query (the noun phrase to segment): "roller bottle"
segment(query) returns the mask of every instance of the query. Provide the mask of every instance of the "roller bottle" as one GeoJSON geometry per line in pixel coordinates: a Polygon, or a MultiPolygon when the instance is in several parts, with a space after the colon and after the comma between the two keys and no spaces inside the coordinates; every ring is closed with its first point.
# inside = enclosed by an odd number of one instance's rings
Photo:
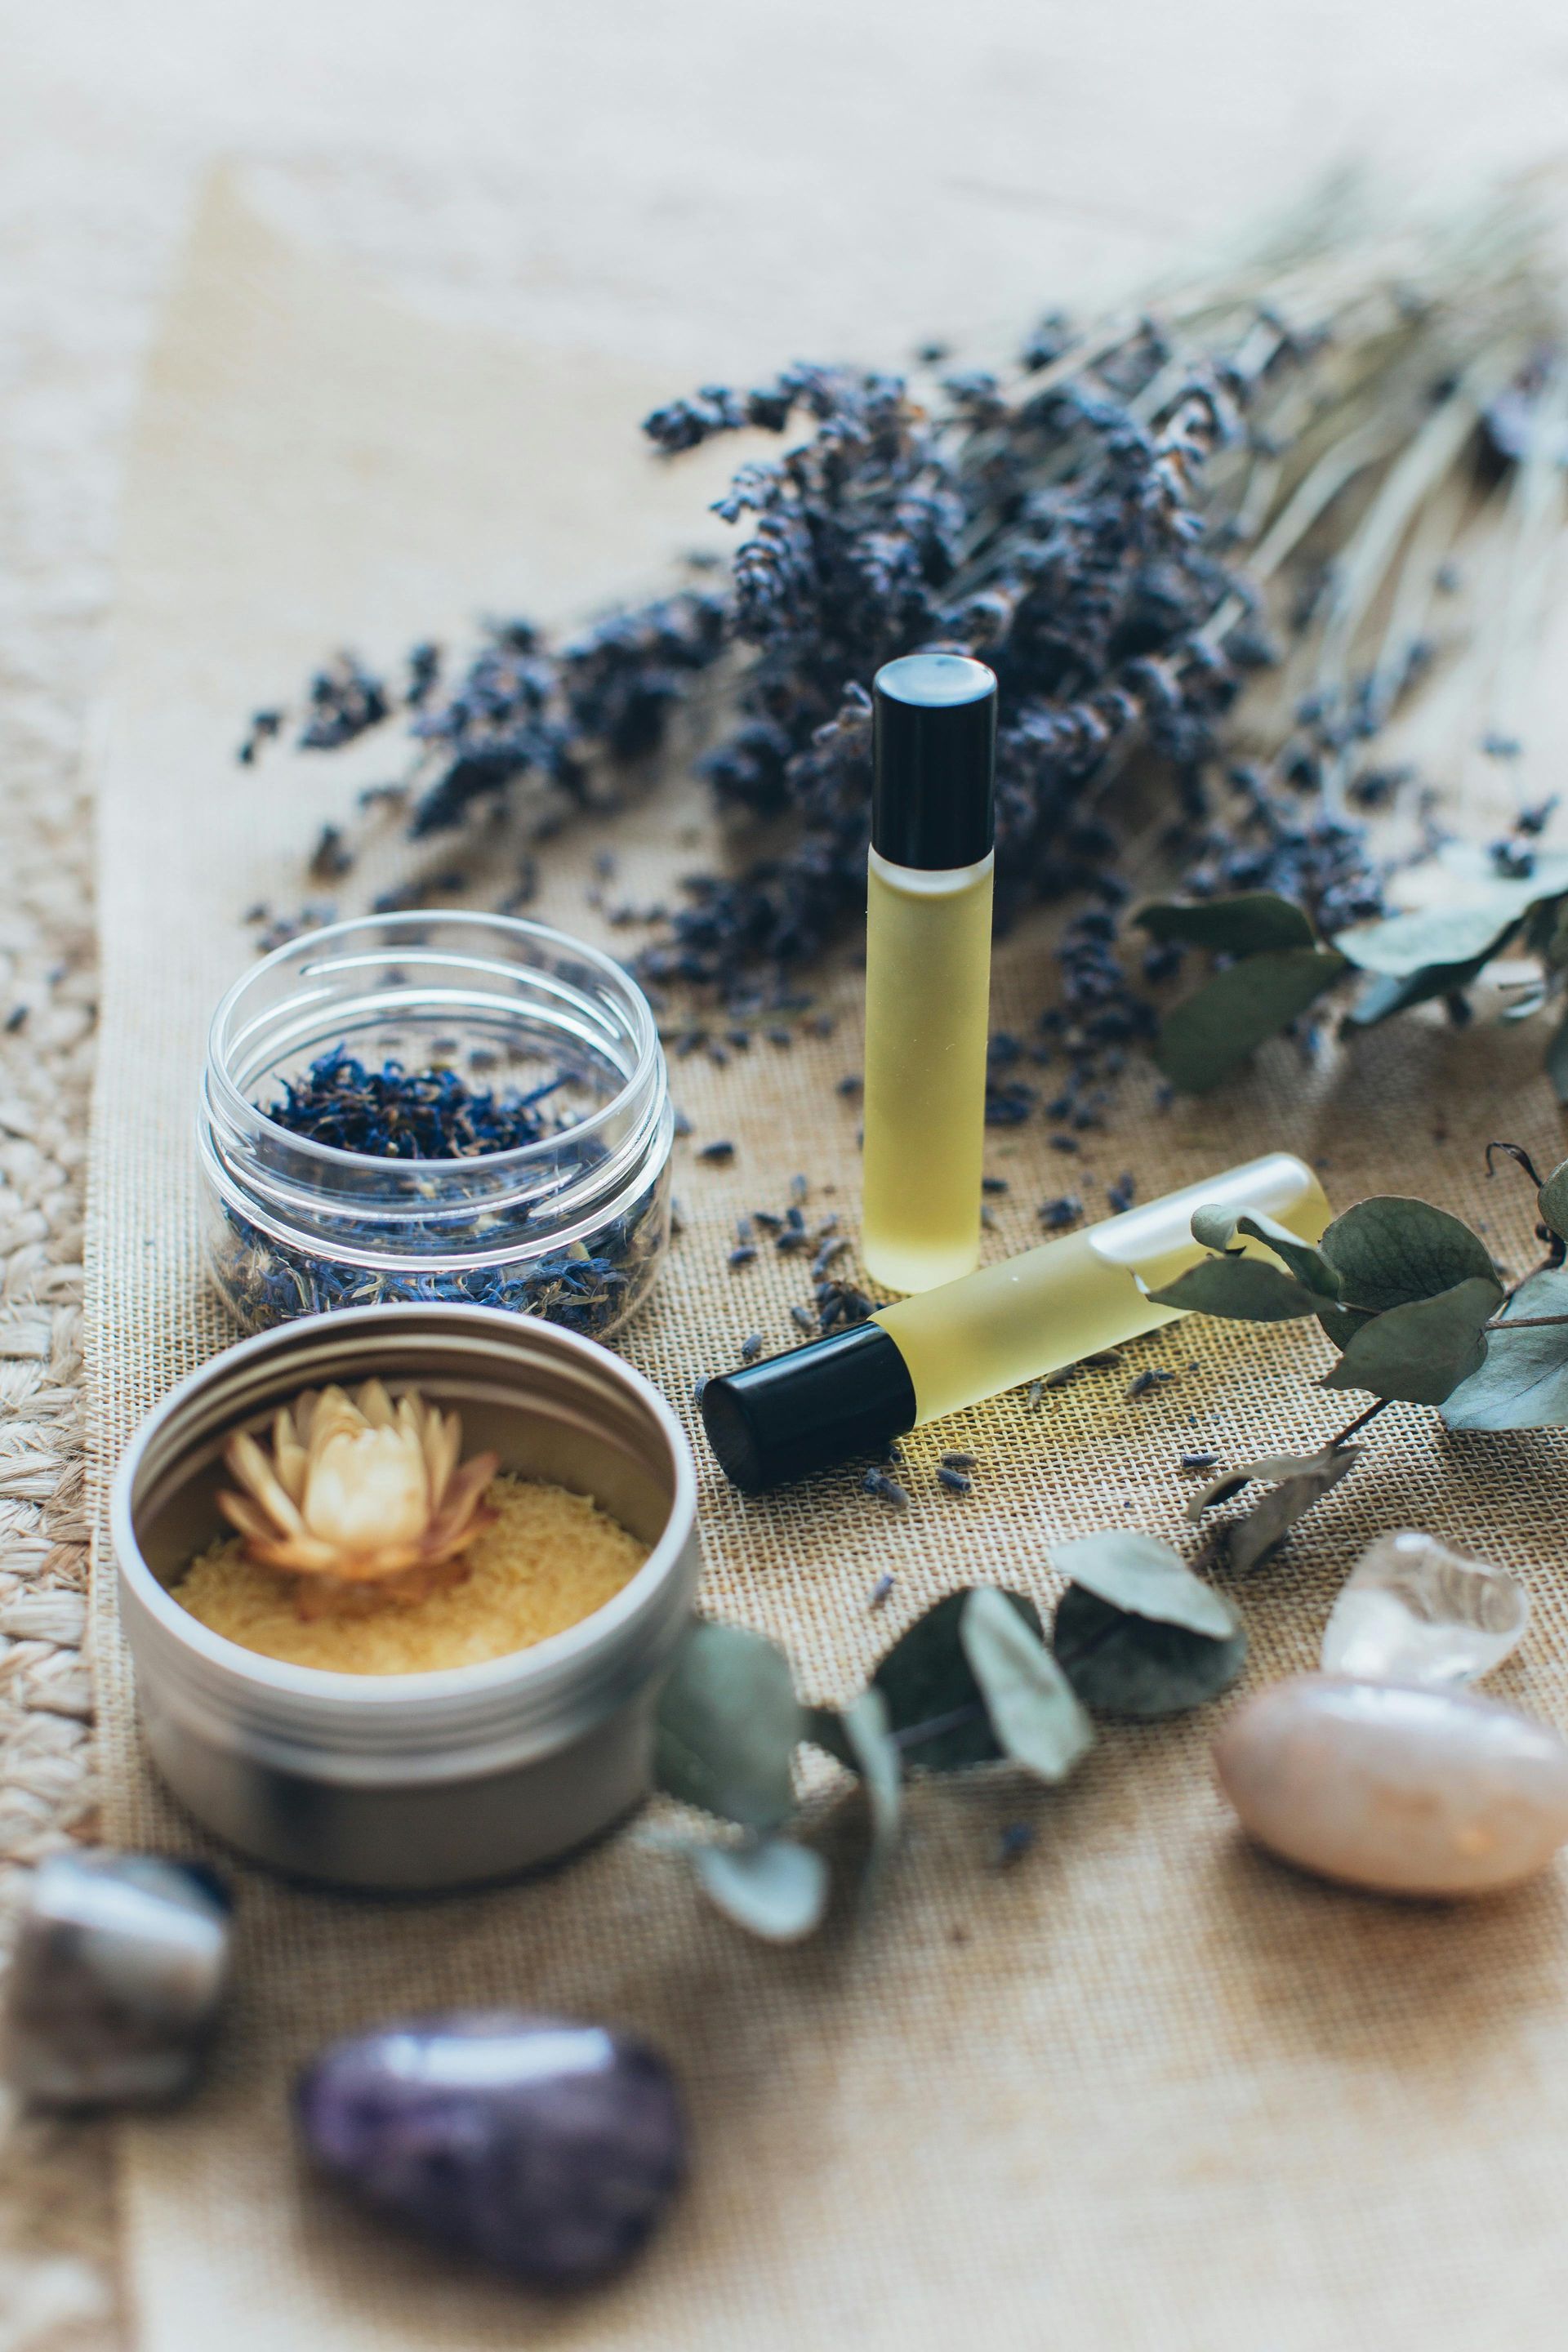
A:
{"type": "Polygon", "coordinates": [[[885,666],[874,679],[874,771],[872,838],[868,860],[862,1248],[867,1269],[879,1284],[901,1292],[922,1292],[968,1273],[978,1262],[994,867],[993,814],[996,680],[984,665],[962,656],[937,653],[908,656],[885,666]]]}
{"type": "Polygon", "coordinates": [[[877,1452],[916,1423],[953,1412],[1177,1319],[1177,1310],[1153,1304],[1145,1291],[1164,1286],[1205,1254],[1191,1235],[1191,1216],[1204,1204],[1270,1217],[1306,1241],[1317,1241],[1331,1215],[1312,1170],[1291,1154],[1273,1153],[931,1290],[877,1309],[869,1321],[705,1383],[701,1410],[710,1442],[726,1475],[744,1488],[760,1489],[859,1453],[877,1452]]]}

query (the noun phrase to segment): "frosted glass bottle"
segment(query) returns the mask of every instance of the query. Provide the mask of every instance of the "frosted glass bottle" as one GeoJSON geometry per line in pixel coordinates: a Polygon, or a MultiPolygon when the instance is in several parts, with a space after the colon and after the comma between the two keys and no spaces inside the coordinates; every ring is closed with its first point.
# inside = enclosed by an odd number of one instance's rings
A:
{"type": "Polygon", "coordinates": [[[979,1255],[994,859],[994,781],[997,684],[990,669],[966,656],[934,653],[903,657],[882,667],[873,682],[873,792],[868,907],[862,1253],[868,1274],[889,1289],[916,1293],[960,1277],[973,1269],[979,1255]]]}
{"type": "Polygon", "coordinates": [[[872,848],[868,870],[862,1247],[868,1272],[888,1289],[921,1292],[968,1274],[978,1263],[994,852],[965,868],[934,871],[895,865],[872,848]]]}

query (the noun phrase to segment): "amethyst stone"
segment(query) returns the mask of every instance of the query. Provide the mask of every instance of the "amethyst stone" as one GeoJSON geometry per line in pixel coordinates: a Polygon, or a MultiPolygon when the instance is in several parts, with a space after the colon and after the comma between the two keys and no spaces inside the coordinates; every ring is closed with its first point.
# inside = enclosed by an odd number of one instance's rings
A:
{"type": "Polygon", "coordinates": [[[605,2028],[545,2016],[480,2011],[416,2020],[331,2045],[304,2070],[297,2087],[298,2110],[309,2149],[324,2168],[365,2200],[447,2245],[474,2253],[537,2284],[566,2286],[595,2281],[633,2255],[650,2233],[685,2172],[686,2131],[679,2095],[665,2061],[643,2042],[605,2028]]]}

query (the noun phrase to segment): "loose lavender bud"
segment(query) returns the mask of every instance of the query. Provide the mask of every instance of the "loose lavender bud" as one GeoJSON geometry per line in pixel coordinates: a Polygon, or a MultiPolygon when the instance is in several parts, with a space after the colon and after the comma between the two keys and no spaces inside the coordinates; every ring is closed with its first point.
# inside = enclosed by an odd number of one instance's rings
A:
{"type": "Polygon", "coordinates": [[[695,1156],[702,1162],[713,1165],[727,1164],[734,1160],[736,1147],[731,1140],[721,1139],[710,1143],[700,1149],[695,1156]]]}
{"type": "Polygon", "coordinates": [[[942,1464],[938,1468],[937,1475],[939,1481],[948,1491],[960,1496],[968,1496],[973,1490],[973,1479],[963,1472],[942,1464]]]}

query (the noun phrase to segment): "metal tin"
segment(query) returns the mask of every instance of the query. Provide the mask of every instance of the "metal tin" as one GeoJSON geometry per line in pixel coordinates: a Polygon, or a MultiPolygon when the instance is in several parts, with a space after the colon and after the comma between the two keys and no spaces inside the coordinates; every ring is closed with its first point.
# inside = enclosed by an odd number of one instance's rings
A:
{"type": "Polygon", "coordinates": [[[605,1830],[648,1792],[657,1693],[689,1613],[700,1567],[692,1454],[670,1408],[645,1379],[597,1343],[545,1322],[476,1307],[418,1304],[344,1310],[293,1322],[240,1343],[184,1381],[142,1424],[115,1475],[110,1512],[124,1617],[152,1756],[171,1790],[205,1826],[259,1861],[313,1880],[389,1890],[433,1889],[500,1876],[553,1859],[605,1830]],[[405,1675],[353,1675],[296,1666],[257,1655],[208,1631],[166,1589],[218,1529],[223,1444],[237,1426],[263,1431],[277,1409],[307,1388],[373,1379],[406,1383],[462,1415],[467,1444],[497,1453],[503,1468],[588,1493],[653,1549],[626,1588],[581,1623],[530,1649],[475,1666],[405,1675]]]}

